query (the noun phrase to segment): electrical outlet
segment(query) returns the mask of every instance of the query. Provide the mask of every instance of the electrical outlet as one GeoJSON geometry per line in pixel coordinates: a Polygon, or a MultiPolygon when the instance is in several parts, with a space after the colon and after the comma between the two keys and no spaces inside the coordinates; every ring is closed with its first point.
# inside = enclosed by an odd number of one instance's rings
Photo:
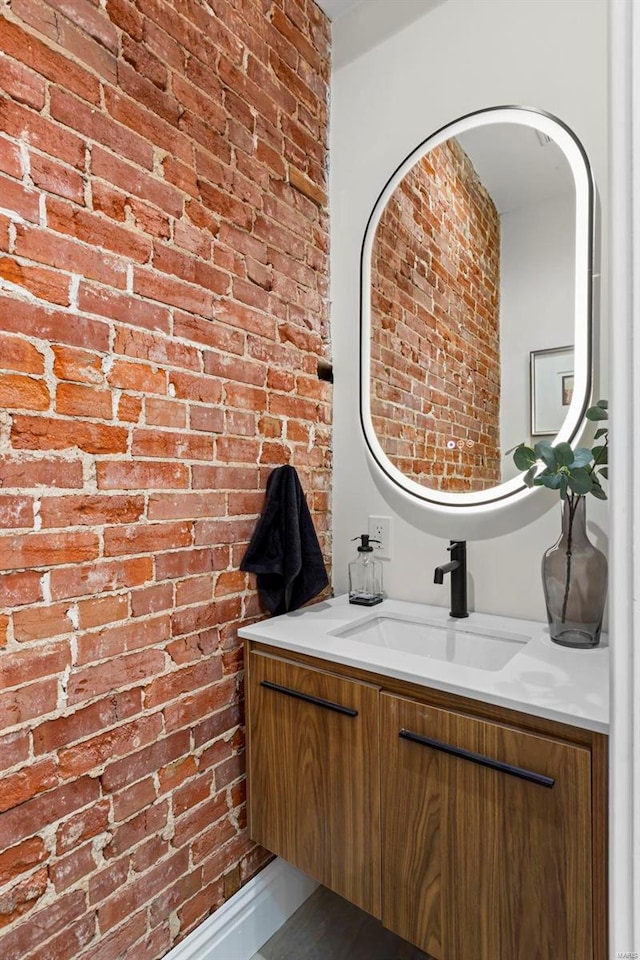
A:
{"type": "Polygon", "coordinates": [[[381,559],[391,559],[391,517],[378,517],[370,516],[368,520],[368,532],[370,539],[379,541],[379,543],[372,543],[371,545],[374,549],[374,555],[381,559]]]}

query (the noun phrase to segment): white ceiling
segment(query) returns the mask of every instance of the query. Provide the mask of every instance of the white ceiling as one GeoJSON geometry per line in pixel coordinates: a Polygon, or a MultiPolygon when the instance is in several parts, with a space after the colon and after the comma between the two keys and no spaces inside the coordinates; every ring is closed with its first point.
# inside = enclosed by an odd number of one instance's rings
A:
{"type": "Polygon", "coordinates": [[[332,21],[332,67],[334,71],[339,69],[369,50],[403,29],[416,20],[432,10],[445,0],[315,0],[332,21]]]}
{"type": "Polygon", "coordinates": [[[346,13],[352,8],[363,2],[363,0],[316,0],[317,3],[332,21],[334,21],[346,13]]]}

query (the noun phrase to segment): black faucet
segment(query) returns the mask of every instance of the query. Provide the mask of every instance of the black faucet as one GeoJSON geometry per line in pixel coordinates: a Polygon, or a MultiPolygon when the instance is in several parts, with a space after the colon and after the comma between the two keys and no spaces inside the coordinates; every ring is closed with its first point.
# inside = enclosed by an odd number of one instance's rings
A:
{"type": "Polygon", "coordinates": [[[466,552],[466,541],[458,540],[451,540],[448,549],[451,554],[451,561],[436,567],[434,573],[434,583],[442,584],[444,575],[451,572],[451,603],[450,616],[456,618],[465,618],[469,616],[467,605],[467,575],[466,552]]]}

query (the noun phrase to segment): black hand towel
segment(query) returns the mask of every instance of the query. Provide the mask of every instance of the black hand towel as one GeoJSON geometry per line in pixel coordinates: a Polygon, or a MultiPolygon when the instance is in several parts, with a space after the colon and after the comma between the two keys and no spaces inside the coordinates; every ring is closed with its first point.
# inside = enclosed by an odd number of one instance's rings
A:
{"type": "Polygon", "coordinates": [[[328,583],[328,577],[308,506],[295,468],[287,464],[273,470],[268,479],[265,505],[240,566],[241,570],[257,574],[257,586],[262,601],[273,615],[278,615],[298,608],[320,592],[328,583]]]}

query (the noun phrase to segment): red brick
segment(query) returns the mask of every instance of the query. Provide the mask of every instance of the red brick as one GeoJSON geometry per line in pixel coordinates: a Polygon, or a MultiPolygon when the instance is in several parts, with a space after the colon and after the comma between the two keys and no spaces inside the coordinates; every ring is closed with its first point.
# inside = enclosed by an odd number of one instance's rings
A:
{"type": "Polygon", "coordinates": [[[223,386],[220,380],[211,377],[197,376],[188,373],[172,372],[170,381],[177,397],[203,403],[216,404],[221,402],[223,398],[223,386]]]}
{"type": "Polygon", "coordinates": [[[130,70],[125,71],[130,79],[125,88],[129,96],[125,95],[119,91],[109,88],[105,91],[105,104],[110,116],[127,127],[145,137],[148,141],[157,145],[179,161],[189,163],[192,156],[192,145],[187,136],[175,127],[175,103],[169,102],[172,108],[169,114],[170,120],[166,119],[168,115],[164,108],[163,98],[156,96],[156,91],[148,84],[145,89],[148,96],[138,102],[134,88],[136,84],[135,76],[130,70]]]}
{"type": "Polygon", "coordinates": [[[191,346],[177,342],[172,338],[139,330],[129,330],[124,327],[117,330],[114,348],[115,353],[160,364],[196,370],[201,370],[201,357],[199,352],[191,346]]]}
{"type": "Polygon", "coordinates": [[[0,607],[11,607],[38,602],[42,597],[41,575],[36,572],[28,571],[23,571],[19,573],[12,573],[0,575],[0,607]]]}
{"type": "Polygon", "coordinates": [[[223,547],[184,550],[160,555],[156,558],[156,579],[172,579],[211,571],[220,565],[226,566],[228,562],[228,550],[223,547]]]}
{"type": "Polygon", "coordinates": [[[149,499],[148,515],[150,520],[187,519],[206,516],[210,517],[225,515],[225,498],[223,494],[211,491],[206,493],[170,494],[152,494],[149,499]]]}
{"type": "Polygon", "coordinates": [[[68,57],[57,51],[9,20],[3,19],[3,52],[30,66],[40,74],[50,80],[61,83],[68,89],[91,103],[99,103],[100,85],[97,79],[68,57]]]}
{"type": "Polygon", "coordinates": [[[80,100],[58,87],[54,87],[51,92],[50,108],[52,117],[74,130],[90,139],[102,144],[117,153],[128,158],[148,170],[153,167],[153,151],[150,145],[127,129],[96,110],[92,109],[80,100]]]}
{"type": "Polygon", "coordinates": [[[7,646],[8,636],[9,620],[8,616],[4,614],[0,614],[0,648],[7,646]]]}
{"type": "Polygon", "coordinates": [[[34,948],[53,935],[66,928],[85,911],[85,894],[78,890],[64,895],[39,911],[31,913],[27,922],[19,925],[4,934],[2,943],[4,960],[23,960],[28,956],[32,959],[34,948]]]}
{"type": "Polygon", "coordinates": [[[82,486],[82,463],[77,460],[32,459],[0,456],[0,482],[4,489],[14,487],[25,489],[42,486],[64,488],[77,488],[82,486]]]}
{"type": "Polygon", "coordinates": [[[84,178],[78,172],[47,157],[42,156],[32,151],[30,155],[30,175],[35,185],[45,191],[68,199],[80,204],[84,203],[84,178]]]}
{"type": "Polygon", "coordinates": [[[95,418],[107,420],[112,418],[112,392],[106,389],[102,390],[83,385],[71,383],[61,383],[56,390],[55,403],[56,411],[62,415],[95,418]]]}
{"type": "Polygon", "coordinates": [[[0,570],[53,566],[65,563],[76,563],[95,558],[98,554],[98,538],[94,533],[86,532],[52,534],[38,533],[5,537],[0,537],[0,570]]]}
{"type": "Polygon", "coordinates": [[[47,753],[90,736],[140,712],[142,708],[141,692],[135,690],[122,693],[115,693],[84,708],[79,709],[70,715],[53,719],[36,726],[33,733],[34,743],[34,752],[38,754],[47,753]]]}
{"type": "Polygon", "coordinates": [[[179,401],[160,399],[149,397],[145,401],[145,422],[149,425],[153,425],[169,427],[185,427],[187,418],[187,409],[185,404],[179,401]]]}
{"type": "Polygon", "coordinates": [[[96,632],[86,633],[78,638],[77,664],[82,665],[94,661],[117,657],[126,652],[164,644],[169,637],[170,629],[170,620],[166,615],[148,619],[128,621],[110,626],[96,632]]]}
{"type": "MultiPolygon", "coordinates": [[[[58,683],[56,679],[32,683],[27,682],[30,677],[39,672],[45,674],[49,672],[48,664],[52,664],[53,658],[45,656],[44,662],[35,669],[27,662],[18,662],[19,655],[3,653],[5,660],[10,661],[6,665],[16,683],[21,684],[20,689],[12,692],[4,692],[0,704],[0,725],[4,728],[23,723],[37,717],[43,716],[55,710],[58,702],[58,683]]],[[[27,655],[32,658],[32,652],[27,655]]]]}
{"type": "Polygon", "coordinates": [[[145,393],[165,394],[167,389],[167,380],[165,372],[145,364],[116,359],[110,369],[107,378],[110,385],[116,388],[145,393]]]}
{"type": "Polygon", "coordinates": [[[142,778],[176,760],[189,754],[190,747],[188,731],[180,731],[168,737],[160,739],[132,755],[115,761],[107,767],[102,779],[105,789],[112,791],[120,789],[126,785],[142,778]]]}
{"type": "Polygon", "coordinates": [[[56,837],[57,839],[56,852],[58,856],[67,852],[86,840],[96,836],[106,830],[109,822],[110,804],[108,800],[101,800],[80,813],[74,815],[64,822],[58,829],[56,837]]]}
{"type": "Polygon", "coordinates": [[[186,872],[189,866],[188,851],[182,850],[162,861],[149,870],[145,874],[129,884],[99,908],[99,921],[101,930],[107,930],[119,923],[123,915],[128,915],[140,901],[142,894],[146,899],[154,896],[166,887],[168,883],[175,880],[186,872]]]}
{"type": "Polygon", "coordinates": [[[76,314],[52,310],[42,305],[12,300],[11,311],[5,311],[3,315],[3,328],[8,331],[24,334],[53,342],[72,345],[100,351],[108,351],[109,341],[109,328],[106,323],[80,318],[76,314]]]}
{"type": "Polygon", "coordinates": [[[193,404],[189,406],[189,425],[192,430],[204,431],[208,433],[222,433],[224,429],[225,419],[224,411],[220,408],[214,408],[206,406],[197,406],[193,404]]]}
{"type": "Polygon", "coordinates": [[[140,263],[148,261],[151,250],[151,241],[137,232],[110,222],[104,217],[72,204],[65,200],[51,196],[46,201],[48,226],[56,232],[70,236],[94,246],[103,248],[140,263]]]}
{"type": "Polygon", "coordinates": [[[49,406],[49,391],[44,380],[37,380],[32,377],[21,376],[20,374],[4,373],[0,375],[0,403],[4,407],[17,410],[47,410],[49,406]]]}
{"type": "Polygon", "coordinates": [[[213,303],[213,297],[211,293],[193,284],[153,271],[137,267],[134,274],[134,292],[149,299],[180,308],[193,313],[211,316],[213,303]]]}
{"type": "Polygon", "coordinates": [[[28,912],[36,904],[47,888],[48,874],[46,869],[42,868],[29,877],[18,881],[6,892],[0,895],[0,927],[13,922],[22,915],[28,912]]]}
{"type": "MultiPolygon", "coordinates": [[[[86,277],[94,278],[115,287],[123,288],[126,284],[126,264],[114,257],[92,249],[74,240],[68,240],[49,230],[18,224],[16,228],[16,240],[15,251],[17,255],[54,267],[86,277]]],[[[85,308],[80,304],[80,310],[85,308]]]]}
{"type": "Polygon", "coordinates": [[[85,566],[79,565],[69,568],[52,570],[50,576],[51,597],[55,600],[65,597],[76,597],[107,590],[114,590],[124,587],[138,586],[151,579],[153,571],[153,563],[150,557],[137,558],[94,563],[85,566]]]}
{"type": "Polygon", "coordinates": [[[115,688],[121,688],[136,684],[162,672],[165,662],[165,655],[160,650],[148,650],[136,653],[96,666],[90,666],[72,673],[68,686],[68,702],[72,704],[99,696],[115,688]]]}
{"type": "Polygon", "coordinates": [[[20,63],[4,57],[0,61],[0,88],[15,100],[24,103],[37,110],[41,110],[45,102],[45,85],[41,77],[26,68],[20,63]]]}
{"type": "Polygon", "coordinates": [[[52,759],[46,759],[32,764],[13,774],[5,774],[0,783],[0,813],[16,807],[35,796],[57,785],[61,781],[52,759]]]}
{"type": "Polygon", "coordinates": [[[82,525],[92,525],[116,523],[130,523],[139,520],[144,510],[144,501],[142,497],[93,495],[67,496],[58,497],[44,497],[41,502],[40,516],[44,527],[60,527],[82,525]]]}
{"type": "Polygon", "coordinates": [[[157,798],[156,790],[153,778],[149,777],[134,784],[117,793],[113,797],[114,821],[119,822],[123,821],[154,803],[157,798]]]}
{"type": "Polygon", "coordinates": [[[33,512],[33,500],[24,496],[14,495],[4,495],[0,492],[0,528],[11,529],[28,527],[32,526],[34,521],[33,512]]]}
{"type": "Polygon", "coordinates": [[[12,284],[22,288],[35,297],[63,306],[70,306],[70,277],[53,270],[22,263],[11,257],[0,257],[0,277],[12,284]]]}
{"type": "Polygon", "coordinates": [[[118,47],[118,32],[102,11],[96,10],[96,5],[88,0],[56,0],[57,10],[72,20],[77,27],[92,37],[112,52],[116,52],[118,47]]]}
{"type": "Polygon", "coordinates": [[[69,605],[65,603],[55,605],[31,606],[20,611],[16,611],[13,616],[14,632],[15,639],[21,642],[52,637],[72,633],[74,629],[72,621],[68,614],[69,605]]]}
{"type": "MultiPolygon", "coordinates": [[[[130,753],[139,747],[154,741],[162,731],[161,718],[157,715],[137,719],[131,723],[120,726],[78,744],[59,750],[59,775],[65,779],[76,778],[101,767],[108,761],[130,753]]],[[[81,823],[82,832],[79,838],[84,839],[91,835],[88,831],[98,824],[95,834],[106,828],[110,806],[108,801],[74,818],[73,824],[63,828],[58,834],[58,852],[71,846],[78,831],[78,824],[81,823]]]]}
{"type": "Polygon", "coordinates": [[[100,784],[87,776],[70,783],[61,785],[38,795],[17,807],[5,812],[0,823],[0,844],[5,845],[19,841],[26,837],[34,835],[48,825],[56,822],[69,814],[97,801],[100,791],[100,784]]]}
{"type": "Polygon", "coordinates": [[[104,539],[104,550],[105,556],[121,556],[127,554],[134,554],[159,551],[183,547],[191,543],[192,529],[192,524],[188,522],[174,523],[157,523],[124,527],[120,526],[105,528],[104,539]]]}
{"type": "MultiPolygon", "coordinates": [[[[22,106],[0,97],[0,128],[6,134],[20,140],[24,140],[33,147],[70,164],[79,169],[84,168],[85,146],[81,138],[70,132],[62,129],[47,119],[22,106]]],[[[3,182],[2,187],[4,197],[6,188],[3,182]]],[[[27,217],[36,221],[38,217],[27,217]]],[[[7,22],[3,20],[3,30],[7,22]]],[[[23,216],[27,216],[23,211],[19,211],[23,216]]]]}
{"type": "Polygon", "coordinates": [[[135,7],[131,0],[107,0],[106,10],[111,22],[122,29],[135,40],[141,40],[143,36],[143,26],[144,20],[142,15],[135,7]]]}
{"type": "Polygon", "coordinates": [[[121,421],[126,421],[136,423],[139,421],[142,410],[142,398],[125,394],[122,394],[119,399],[118,404],[117,418],[121,421]]]}
{"type": "Polygon", "coordinates": [[[18,145],[3,136],[0,136],[0,171],[7,174],[11,177],[17,179],[21,179],[23,174],[22,161],[18,145]]]}
{"type": "Polygon", "coordinates": [[[128,599],[126,595],[121,594],[116,596],[96,597],[78,603],[78,616],[80,629],[89,629],[127,619],[129,608],[128,599]]]}
{"type": "Polygon", "coordinates": [[[145,690],[145,706],[150,707],[167,702],[204,686],[208,687],[221,678],[221,665],[218,659],[210,659],[174,672],[153,681],[145,690]]]}
{"type": "MultiPolygon", "coordinates": [[[[121,160],[99,147],[92,149],[92,163],[91,167],[93,176],[104,180],[143,200],[147,200],[171,216],[180,217],[183,211],[183,197],[172,185],[163,182],[136,167],[121,160]]],[[[150,169],[150,164],[142,163],[140,159],[123,150],[122,153],[139,164],[150,169]]],[[[115,144],[107,139],[102,141],[112,150],[116,149],[115,144]]],[[[118,126],[120,130],[125,130],[109,120],[110,128],[118,126]]]]}
{"type": "Polygon", "coordinates": [[[169,311],[165,308],[113,290],[106,287],[99,286],[81,281],[78,297],[79,309],[87,313],[96,314],[134,326],[169,333],[169,311]]]}
{"type": "Polygon", "coordinates": [[[128,432],[125,428],[71,419],[64,420],[45,417],[40,418],[16,415],[13,419],[11,438],[13,447],[17,449],[48,450],[60,450],[78,448],[88,453],[103,454],[125,453],[127,448],[128,432]]]}
{"type": "MultiPolygon", "coordinates": [[[[74,848],[69,855],[61,857],[49,866],[49,875],[58,894],[72,886],[79,880],[96,870],[96,862],[91,843],[87,843],[82,846],[74,848]]],[[[76,954],[72,951],[63,955],[71,960],[76,954]]],[[[53,956],[58,957],[57,953],[47,954],[47,960],[53,956]]],[[[93,922],[93,917],[89,916],[89,920],[93,922]]]]}
{"type": "Polygon", "coordinates": [[[100,76],[111,82],[117,82],[117,61],[115,56],[103,46],[95,41],[82,30],[77,29],[74,23],[63,17],[58,17],[58,42],[70,53],[100,76]]]}
{"type": "Polygon", "coordinates": [[[161,611],[169,610],[173,604],[173,588],[172,584],[166,583],[160,583],[138,590],[131,592],[131,602],[132,616],[137,617],[144,616],[161,611]]]}
{"type": "Polygon", "coordinates": [[[182,464],[169,462],[165,463],[125,462],[103,462],[97,464],[97,472],[98,488],[103,489],[134,490],[161,489],[176,489],[185,488],[188,484],[188,469],[182,464]]]}
{"type": "Polygon", "coordinates": [[[0,365],[3,369],[38,375],[44,374],[44,358],[41,352],[33,345],[22,337],[0,333],[0,365]]]}
{"type": "Polygon", "coordinates": [[[0,887],[16,877],[41,863],[47,855],[42,838],[30,838],[0,854],[0,887]]]}
{"type": "Polygon", "coordinates": [[[92,203],[94,211],[101,213],[110,218],[117,221],[124,222],[127,218],[127,204],[128,198],[124,192],[114,189],[110,184],[99,181],[93,181],[92,186],[92,203]]]}
{"type": "Polygon", "coordinates": [[[206,436],[171,432],[167,430],[146,429],[140,428],[133,431],[132,446],[132,452],[133,456],[196,460],[211,461],[213,454],[213,442],[211,438],[206,436]]]}

